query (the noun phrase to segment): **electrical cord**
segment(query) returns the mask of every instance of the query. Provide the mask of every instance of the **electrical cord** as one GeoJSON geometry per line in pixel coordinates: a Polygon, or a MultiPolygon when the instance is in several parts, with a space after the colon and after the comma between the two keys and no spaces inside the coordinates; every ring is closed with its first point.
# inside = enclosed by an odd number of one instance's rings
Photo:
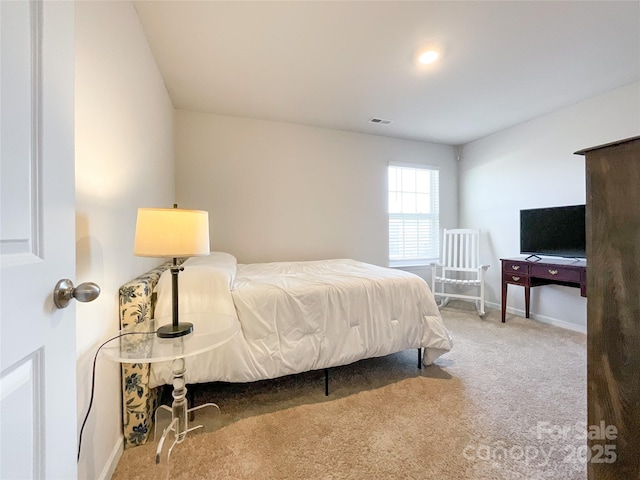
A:
{"type": "Polygon", "coordinates": [[[91,411],[94,399],[96,366],[98,355],[101,349],[108,343],[116,339],[129,335],[140,335],[157,334],[155,330],[150,332],[128,332],[119,334],[107,340],[99,346],[95,354],[93,362],[92,372],[91,391],[89,405],[80,430],[78,444],[77,463],[80,459],[83,432],[91,411]]]}

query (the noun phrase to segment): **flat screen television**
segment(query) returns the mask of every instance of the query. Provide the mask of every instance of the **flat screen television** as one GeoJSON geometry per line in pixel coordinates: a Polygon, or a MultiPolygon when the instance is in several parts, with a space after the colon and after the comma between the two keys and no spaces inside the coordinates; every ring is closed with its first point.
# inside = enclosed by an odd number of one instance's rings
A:
{"type": "Polygon", "coordinates": [[[586,258],[586,223],[585,218],[586,212],[585,205],[573,205],[547,208],[526,209],[520,211],[520,254],[556,256],[572,258],[586,258]]]}

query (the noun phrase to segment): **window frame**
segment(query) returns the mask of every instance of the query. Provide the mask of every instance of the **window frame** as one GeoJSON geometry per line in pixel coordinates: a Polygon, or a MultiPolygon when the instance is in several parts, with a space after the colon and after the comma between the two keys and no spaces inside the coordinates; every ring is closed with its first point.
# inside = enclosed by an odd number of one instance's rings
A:
{"type": "MultiPolygon", "coordinates": [[[[388,263],[390,267],[400,267],[425,266],[434,261],[439,261],[440,251],[440,167],[432,165],[398,162],[389,162],[387,168],[387,225],[388,263]],[[390,167],[403,168],[433,172],[437,174],[435,181],[431,178],[430,190],[436,189],[435,195],[430,193],[429,203],[431,209],[436,210],[429,213],[392,213],[390,207],[390,196],[392,192],[390,185],[390,167]],[[418,256],[399,258],[391,258],[392,252],[392,238],[391,225],[392,215],[403,220],[409,219],[417,221],[421,220],[430,222],[429,230],[428,234],[431,246],[426,256],[418,256]]],[[[403,246],[404,244],[404,233],[403,235],[403,246]]]]}

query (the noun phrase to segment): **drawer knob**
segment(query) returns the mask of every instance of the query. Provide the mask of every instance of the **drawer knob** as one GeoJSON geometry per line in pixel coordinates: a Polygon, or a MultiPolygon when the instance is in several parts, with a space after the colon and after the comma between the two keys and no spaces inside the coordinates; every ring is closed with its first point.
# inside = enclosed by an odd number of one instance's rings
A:
{"type": "Polygon", "coordinates": [[[518,269],[519,271],[520,266],[518,265],[512,265],[512,269],[517,271],[518,269]]]}
{"type": "Polygon", "coordinates": [[[553,269],[549,269],[548,272],[552,275],[556,275],[558,274],[558,270],[553,269]]]}
{"type": "Polygon", "coordinates": [[[517,281],[516,282],[520,280],[520,277],[518,276],[512,276],[513,281],[517,281]]]}

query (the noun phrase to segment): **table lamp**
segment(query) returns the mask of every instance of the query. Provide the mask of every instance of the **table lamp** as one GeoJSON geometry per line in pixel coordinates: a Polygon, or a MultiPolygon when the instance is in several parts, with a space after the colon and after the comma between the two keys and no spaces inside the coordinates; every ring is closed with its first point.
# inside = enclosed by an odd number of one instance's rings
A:
{"type": "Polygon", "coordinates": [[[184,268],[177,264],[177,257],[204,256],[210,254],[208,211],[178,209],[176,204],[173,208],[138,208],[134,248],[135,256],[158,257],[166,257],[173,258],[173,263],[170,268],[172,277],[172,323],[160,327],[157,331],[157,335],[162,338],[174,338],[186,335],[193,331],[193,324],[186,322],[179,322],[178,301],[178,274],[184,268]]]}

